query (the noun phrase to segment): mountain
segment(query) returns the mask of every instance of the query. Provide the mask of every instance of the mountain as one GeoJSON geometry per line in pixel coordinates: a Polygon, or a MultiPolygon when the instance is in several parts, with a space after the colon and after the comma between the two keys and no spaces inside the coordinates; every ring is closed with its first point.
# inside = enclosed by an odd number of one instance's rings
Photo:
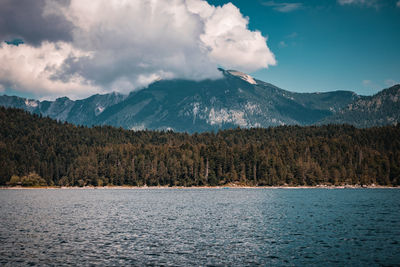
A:
{"type": "Polygon", "coordinates": [[[40,114],[62,121],[67,121],[75,124],[84,125],[92,125],[98,115],[102,113],[105,109],[122,101],[126,96],[116,93],[114,93],[101,95],[97,94],[85,99],[74,101],[66,97],[58,98],[54,101],[41,101],[13,96],[5,96],[7,95],[0,96],[0,106],[9,107],[20,108],[36,114],[40,114]]]}
{"type": "Polygon", "coordinates": [[[393,124],[399,121],[399,114],[398,89],[387,89],[376,95],[371,97],[360,96],[350,91],[339,91],[320,93],[296,93],[284,90],[238,71],[220,69],[222,77],[216,80],[193,81],[187,80],[162,80],[154,82],[144,89],[132,92],[128,96],[115,93],[100,95],[95,95],[85,99],[73,101],[65,97],[59,98],[54,101],[40,101],[8,96],[0,96],[0,105],[20,108],[59,120],[82,125],[109,125],[135,130],[146,129],[169,130],[191,132],[199,132],[240,127],[265,127],[283,125],[309,125],[325,123],[349,123],[362,127],[376,125],[393,124]]]}
{"type": "Polygon", "coordinates": [[[124,101],[107,109],[96,118],[95,124],[119,126],[129,129],[170,129],[177,131],[198,132],[238,127],[263,127],[293,124],[306,125],[313,124],[322,119],[333,114],[341,108],[352,102],[359,97],[351,92],[341,91],[325,93],[312,93],[304,94],[290,92],[259,80],[254,79],[249,75],[236,71],[229,71],[221,70],[223,78],[216,80],[193,81],[183,80],[163,80],[153,83],[146,89],[131,93],[124,101]]]}
{"type": "Polygon", "coordinates": [[[357,127],[367,127],[389,125],[396,125],[400,120],[400,85],[395,85],[380,92],[372,96],[366,96],[359,99],[343,108],[333,115],[320,121],[319,124],[336,123],[344,123],[353,125],[357,127]]]}

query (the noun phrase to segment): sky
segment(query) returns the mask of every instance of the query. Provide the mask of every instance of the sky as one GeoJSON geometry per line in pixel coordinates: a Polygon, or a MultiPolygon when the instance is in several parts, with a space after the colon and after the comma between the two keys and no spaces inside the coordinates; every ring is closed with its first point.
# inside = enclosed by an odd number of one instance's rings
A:
{"type": "Polygon", "coordinates": [[[362,95],[370,95],[400,82],[400,0],[231,0],[96,0],[92,1],[70,0],[0,0],[0,93],[40,99],[53,99],[63,96],[79,99],[98,93],[108,93],[114,91],[125,93],[143,88],[155,80],[179,78],[196,80],[221,78],[221,74],[216,68],[234,69],[248,73],[256,78],[290,91],[303,92],[350,90],[362,95]]]}
{"type": "MultiPolygon", "coordinates": [[[[276,57],[277,65],[266,69],[261,69],[253,73],[255,77],[272,83],[284,89],[300,92],[307,92],[341,90],[350,90],[363,95],[370,95],[400,82],[400,1],[382,0],[355,0],[329,1],[325,0],[289,1],[236,1],[231,2],[239,7],[243,15],[250,18],[249,29],[259,29],[268,39],[268,45],[276,57]]],[[[217,6],[227,1],[209,1],[217,6]]]]}

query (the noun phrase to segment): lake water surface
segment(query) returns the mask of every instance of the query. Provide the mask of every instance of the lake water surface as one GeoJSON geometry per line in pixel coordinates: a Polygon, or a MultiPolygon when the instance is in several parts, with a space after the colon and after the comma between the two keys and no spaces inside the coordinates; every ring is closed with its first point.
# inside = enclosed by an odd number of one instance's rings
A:
{"type": "Polygon", "coordinates": [[[394,189],[114,189],[99,190],[87,189],[40,189],[36,190],[0,190],[0,265],[94,265],[183,265],[316,265],[320,266],[333,265],[400,265],[400,189],[394,189]]]}

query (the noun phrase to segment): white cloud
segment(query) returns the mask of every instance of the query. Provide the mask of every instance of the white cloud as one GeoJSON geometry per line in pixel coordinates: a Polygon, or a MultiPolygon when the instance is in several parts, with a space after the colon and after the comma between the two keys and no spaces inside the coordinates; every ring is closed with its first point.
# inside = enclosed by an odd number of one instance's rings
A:
{"type": "Polygon", "coordinates": [[[299,9],[303,7],[303,4],[301,3],[280,3],[273,1],[262,2],[263,5],[273,7],[274,10],[285,13],[291,12],[299,9]]]}
{"type": "Polygon", "coordinates": [[[62,17],[72,24],[72,42],[45,42],[35,47],[28,44],[16,46],[4,44],[0,45],[0,84],[15,90],[30,92],[39,96],[58,96],[65,95],[76,98],[88,96],[96,92],[106,92],[113,91],[128,92],[136,88],[142,87],[159,78],[175,78],[200,79],[221,77],[216,67],[233,68],[245,71],[252,71],[276,64],[275,57],[268,47],[266,38],[258,31],[248,30],[249,19],[241,14],[239,9],[231,3],[216,7],[203,0],[152,0],[130,1],[108,0],[89,1],[71,0],[69,5],[61,5],[58,1],[48,0],[42,14],[62,17]]]}
{"type": "Polygon", "coordinates": [[[78,74],[71,75],[68,80],[58,80],[53,78],[68,57],[76,59],[80,57],[90,57],[90,53],[80,51],[75,49],[69,44],[62,42],[53,43],[43,42],[41,46],[37,47],[24,44],[17,46],[9,45],[4,42],[0,46],[0,75],[1,86],[11,88],[18,91],[25,92],[32,92],[38,95],[45,95],[51,98],[58,95],[68,95],[72,97],[82,97],[102,90],[98,87],[93,85],[78,74]]]}
{"type": "Polygon", "coordinates": [[[367,1],[363,0],[338,0],[338,2],[340,5],[353,4],[363,4],[367,1]]]}
{"type": "Polygon", "coordinates": [[[364,2],[364,0],[338,0],[338,3],[342,5],[349,4],[353,4],[357,3],[364,2]]]}
{"type": "Polygon", "coordinates": [[[378,9],[381,7],[386,6],[391,6],[394,2],[396,6],[396,7],[400,7],[400,1],[396,1],[398,2],[391,0],[392,1],[384,0],[337,0],[337,2],[341,5],[356,5],[361,6],[372,7],[378,9]]]}
{"type": "Polygon", "coordinates": [[[380,4],[380,0],[337,0],[340,5],[354,5],[365,6],[370,7],[379,8],[380,4]]]}
{"type": "Polygon", "coordinates": [[[276,61],[273,54],[266,45],[266,38],[262,36],[259,31],[251,31],[247,29],[249,21],[247,17],[243,17],[238,8],[230,3],[226,4],[221,7],[213,7],[207,4],[200,10],[198,5],[191,5],[199,1],[190,0],[188,6],[190,11],[199,15],[204,20],[204,33],[200,35],[200,39],[205,46],[212,61],[225,67],[231,69],[237,69],[249,72],[262,68],[266,68],[270,65],[275,65],[276,61]]]}

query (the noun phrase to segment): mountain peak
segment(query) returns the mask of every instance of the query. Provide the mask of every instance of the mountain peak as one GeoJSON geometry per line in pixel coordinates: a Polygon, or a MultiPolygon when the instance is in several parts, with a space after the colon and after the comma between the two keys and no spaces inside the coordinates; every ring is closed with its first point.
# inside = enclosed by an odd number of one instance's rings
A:
{"type": "Polygon", "coordinates": [[[239,71],[233,70],[227,70],[228,73],[234,76],[238,77],[247,82],[251,84],[257,84],[257,83],[254,79],[254,78],[249,75],[239,71]]]}
{"type": "Polygon", "coordinates": [[[68,97],[64,96],[62,97],[60,97],[55,100],[57,101],[66,101],[70,100],[68,97]]]}

